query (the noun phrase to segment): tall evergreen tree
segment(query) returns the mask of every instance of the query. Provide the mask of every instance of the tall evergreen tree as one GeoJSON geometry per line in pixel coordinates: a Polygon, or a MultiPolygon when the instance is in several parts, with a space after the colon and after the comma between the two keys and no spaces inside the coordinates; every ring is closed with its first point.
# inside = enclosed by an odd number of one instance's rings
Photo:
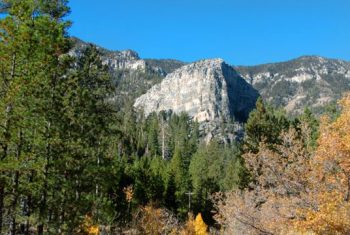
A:
{"type": "Polygon", "coordinates": [[[46,1],[35,1],[25,0],[21,1],[5,0],[1,2],[7,6],[7,16],[0,20],[0,43],[1,95],[0,100],[1,115],[0,120],[2,127],[0,140],[1,144],[1,169],[2,175],[0,203],[5,210],[1,210],[0,221],[0,230],[6,231],[10,230],[11,235],[17,233],[19,228],[28,235],[31,218],[38,212],[39,202],[44,200],[45,196],[41,193],[45,184],[45,170],[47,166],[48,149],[52,138],[48,128],[51,124],[49,117],[52,112],[54,91],[53,86],[60,76],[62,69],[60,58],[62,54],[67,52],[69,45],[65,31],[69,24],[61,19],[67,12],[66,1],[58,1],[52,2],[49,8],[46,1]],[[2,229],[3,218],[10,222],[8,228],[2,229]],[[23,226],[17,226],[20,220],[23,226]],[[53,12],[48,9],[55,9],[53,12]]]}
{"type": "Polygon", "coordinates": [[[261,141],[265,141],[272,145],[280,142],[279,138],[280,134],[283,130],[288,130],[290,123],[282,110],[276,110],[270,106],[265,104],[264,103],[261,97],[256,101],[256,109],[251,112],[247,121],[245,125],[245,136],[244,140],[246,149],[246,151],[258,152],[258,146],[261,141]]]}
{"type": "Polygon", "coordinates": [[[89,214],[99,223],[104,223],[103,218],[108,216],[104,214],[103,208],[105,203],[110,203],[108,195],[110,188],[110,184],[106,180],[113,164],[114,151],[110,152],[111,143],[117,140],[112,136],[118,136],[115,128],[117,121],[114,108],[109,100],[114,91],[108,69],[102,62],[101,57],[96,47],[90,45],[77,60],[76,65],[66,78],[60,81],[60,85],[62,97],[62,127],[60,135],[65,139],[64,148],[61,156],[65,161],[58,159],[57,164],[61,170],[61,174],[64,175],[68,188],[62,188],[63,192],[71,194],[65,196],[62,208],[66,208],[70,215],[69,220],[73,229],[79,221],[79,217],[89,214]],[[72,208],[74,208],[76,214],[73,213],[72,208]],[[71,223],[76,219],[76,223],[71,223]],[[70,197],[70,201],[66,199],[70,197]]]}

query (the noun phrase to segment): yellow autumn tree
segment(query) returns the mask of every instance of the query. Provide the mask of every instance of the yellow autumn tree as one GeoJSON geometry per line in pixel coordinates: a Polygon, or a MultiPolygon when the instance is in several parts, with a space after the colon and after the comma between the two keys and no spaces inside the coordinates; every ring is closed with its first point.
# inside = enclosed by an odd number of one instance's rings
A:
{"type": "Polygon", "coordinates": [[[99,233],[99,226],[93,223],[92,217],[90,215],[86,215],[84,221],[83,227],[81,233],[79,234],[90,235],[98,235],[99,233]]]}
{"type": "Polygon", "coordinates": [[[166,209],[157,207],[153,202],[147,205],[139,208],[139,212],[136,214],[134,219],[135,227],[138,231],[137,230],[137,234],[153,235],[170,234],[176,234],[178,226],[178,221],[174,214],[166,209]]]}
{"type": "Polygon", "coordinates": [[[141,231],[145,234],[152,234],[156,235],[158,234],[162,234],[165,223],[164,219],[162,219],[162,213],[163,213],[162,209],[154,207],[153,205],[148,205],[142,208],[142,216],[140,220],[139,221],[139,226],[141,227],[141,231]]]}
{"type": "Polygon", "coordinates": [[[182,235],[206,235],[208,234],[207,229],[208,231],[208,227],[203,220],[201,213],[199,213],[195,219],[191,213],[188,215],[188,219],[185,225],[182,230],[180,230],[179,234],[182,235]]]}
{"type": "Polygon", "coordinates": [[[189,214],[189,217],[184,227],[179,233],[181,235],[208,235],[207,231],[208,227],[205,223],[202,218],[201,213],[200,213],[196,216],[195,220],[192,214],[189,214]]]}
{"type": "Polygon", "coordinates": [[[209,234],[207,232],[208,227],[207,226],[203,220],[200,212],[196,217],[194,221],[194,226],[195,234],[198,235],[205,235],[209,234]]]}
{"type": "Polygon", "coordinates": [[[340,116],[335,121],[331,122],[328,117],[323,117],[321,123],[320,136],[318,142],[318,147],[311,162],[312,170],[309,175],[310,185],[309,193],[305,195],[305,204],[309,206],[301,206],[299,209],[299,219],[295,222],[296,228],[300,231],[309,232],[313,232],[317,234],[350,234],[350,204],[349,200],[350,190],[350,94],[347,94],[339,103],[342,109],[340,116]]]}
{"type": "Polygon", "coordinates": [[[301,216],[305,219],[300,220],[295,223],[297,230],[305,233],[312,232],[316,234],[329,235],[345,234],[349,234],[350,230],[350,204],[344,201],[344,196],[338,192],[334,191],[332,192],[324,192],[317,195],[313,195],[315,198],[314,204],[316,209],[307,209],[301,210],[301,216]]]}
{"type": "Polygon", "coordinates": [[[181,231],[180,229],[179,235],[195,235],[195,229],[194,222],[194,218],[192,213],[189,213],[188,215],[188,219],[183,228],[182,229],[181,231]]]}

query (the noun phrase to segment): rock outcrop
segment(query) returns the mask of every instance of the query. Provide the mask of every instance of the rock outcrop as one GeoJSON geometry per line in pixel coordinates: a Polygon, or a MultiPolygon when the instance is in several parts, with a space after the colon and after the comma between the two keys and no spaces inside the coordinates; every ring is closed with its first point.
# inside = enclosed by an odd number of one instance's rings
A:
{"type": "Polygon", "coordinates": [[[168,111],[170,110],[176,113],[186,112],[192,117],[199,122],[210,122],[219,120],[225,122],[234,119],[237,121],[243,121],[247,118],[249,113],[254,108],[258,94],[232,67],[228,65],[221,59],[210,59],[193,63],[182,67],[167,75],[165,79],[159,84],[155,85],[145,94],[136,99],[134,106],[137,109],[142,110],[146,116],[152,112],[168,111]]]}
{"type": "MultiPolygon", "coordinates": [[[[96,47],[101,51],[103,63],[106,65],[112,70],[116,71],[127,70],[129,71],[148,72],[154,73],[160,76],[165,76],[166,74],[164,70],[161,67],[148,64],[146,60],[141,59],[138,54],[138,53],[132,50],[114,51],[108,50],[104,48],[98,46],[96,47]]],[[[70,52],[70,55],[75,56],[80,56],[81,53],[89,44],[77,38],[72,38],[74,46],[70,52]]]]}
{"type": "MultiPolygon", "coordinates": [[[[221,68],[222,77],[239,77],[243,78],[258,91],[265,101],[277,107],[282,107],[290,114],[300,114],[307,106],[314,112],[321,114],[324,110],[326,105],[339,99],[344,92],[350,91],[350,62],[316,56],[305,56],[285,62],[252,66],[241,66],[231,67],[225,64],[221,68]],[[227,71],[231,71],[232,75],[227,75],[227,71]]],[[[116,86],[116,94],[117,106],[120,107],[143,94],[156,84],[160,84],[168,73],[166,80],[171,77],[176,77],[182,81],[186,81],[186,76],[190,78],[206,78],[213,69],[214,60],[207,60],[188,65],[180,61],[168,59],[143,59],[133,50],[117,51],[112,51],[97,46],[102,53],[103,62],[110,67],[116,86]]],[[[220,89],[225,90],[224,86],[228,84],[234,85],[224,79],[226,83],[213,82],[211,96],[200,98],[196,83],[191,84],[192,80],[187,84],[183,85],[179,84],[177,89],[181,89],[180,94],[171,89],[172,95],[166,96],[166,92],[162,90],[165,101],[161,101],[148,97],[150,104],[145,105],[145,112],[156,111],[163,109],[171,109],[176,112],[185,111],[200,120],[207,120],[233,117],[237,120],[244,120],[247,114],[244,110],[248,110],[251,104],[243,102],[236,101],[237,97],[244,97],[245,93],[240,94],[237,88],[234,95],[227,93],[231,98],[228,109],[226,105],[227,101],[224,92],[219,92],[220,89]],[[160,106],[152,110],[157,105],[151,105],[152,101],[160,106]],[[212,96],[220,96],[222,100],[211,97],[212,96]],[[194,96],[198,95],[196,99],[191,99],[190,95],[194,96]],[[170,99],[178,97],[176,103],[170,99]],[[202,110],[210,106],[209,111],[202,110]],[[210,102],[217,99],[216,103],[210,102]],[[187,90],[189,94],[183,94],[187,90]]],[[[74,37],[75,45],[70,54],[78,57],[81,52],[88,44],[74,37]]],[[[159,89],[164,85],[160,85],[152,89],[159,89]]],[[[202,91],[208,88],[201,86],[202,91]]],[[[170,83],[175,88],[178,85],[170,83]]]]}
{"type": "Polygon", "coordinates": [[[324,106],[340,98],[343,93],[350,90],[350,63],[345,61],[333,59],[329,59],[317,56],[304,56],[293,60],[285,62],[268,64],[253,66],[239,66],[235,68],[241,75],[259,91],[264,100],[278,107],[284,107],[288,113],[295,114],[302,113],[305,107],[310,107],[313,111],[321,113],[324,106]]]}
{"type": "Polygon", "coordinates": [[[129,50],[125,50],[123,51],[117,51],[109,52],[108,54],[104,54],[103,59],[103,63],[107,65],[111,68],[115,70],[140,70],[144,71],[146,68],[146,62],[140,58],[136,51],[129,50]]]}

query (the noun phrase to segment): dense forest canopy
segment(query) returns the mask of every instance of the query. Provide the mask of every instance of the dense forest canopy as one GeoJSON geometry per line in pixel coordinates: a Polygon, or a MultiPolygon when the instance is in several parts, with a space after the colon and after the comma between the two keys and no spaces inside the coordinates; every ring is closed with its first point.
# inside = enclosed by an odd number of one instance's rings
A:
{"type": "Polygon", "coordinates": [[[69,12],[66,0],[2,0],[0,4],[1,12],[7,12],[0,22],[0,233],[5,234],[183,234],[299,234],[306,232],[317,234],[350,234],[350,161],[350,96],[346,95],[340,102],[341,111],[334,110],[320,120],[307,109],[302,115],[291,118],[283,110],[272,108],[260,98],[245,125],[244,139],[229,144],[213,138],[208,144],[201,139],[199,124],[185,113],[173,114],[168,112],[154,113],[146,117],[130,108],[129,99],[116,104],[110,100],[119,90],[131,85],[122,82],[126,74],[114,73],[102,62],[101,51],[91,44],[78,56],[70,56],[68,52],[74,45],[67,32],[70,23],[64,18],[69,12]]]}

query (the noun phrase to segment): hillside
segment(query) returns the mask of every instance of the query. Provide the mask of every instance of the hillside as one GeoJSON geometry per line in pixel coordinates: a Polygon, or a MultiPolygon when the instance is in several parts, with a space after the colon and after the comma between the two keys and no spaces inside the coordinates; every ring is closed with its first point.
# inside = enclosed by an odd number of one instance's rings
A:
{"type": "Polygon", "coordinates": [[[237,71],[251,84],[255,87],[266,101],[277,107],[284,107],[290,113],[301,113],[305,107],[309,107],[313,110],[319,113],[324,106],[339,99],[343,93],[350,90],[350,63],[345,61],[333,59],[329,59],[317,56],[305,56],[285,62],[259,65],[255,66],[236,66],[237,71]]]}

